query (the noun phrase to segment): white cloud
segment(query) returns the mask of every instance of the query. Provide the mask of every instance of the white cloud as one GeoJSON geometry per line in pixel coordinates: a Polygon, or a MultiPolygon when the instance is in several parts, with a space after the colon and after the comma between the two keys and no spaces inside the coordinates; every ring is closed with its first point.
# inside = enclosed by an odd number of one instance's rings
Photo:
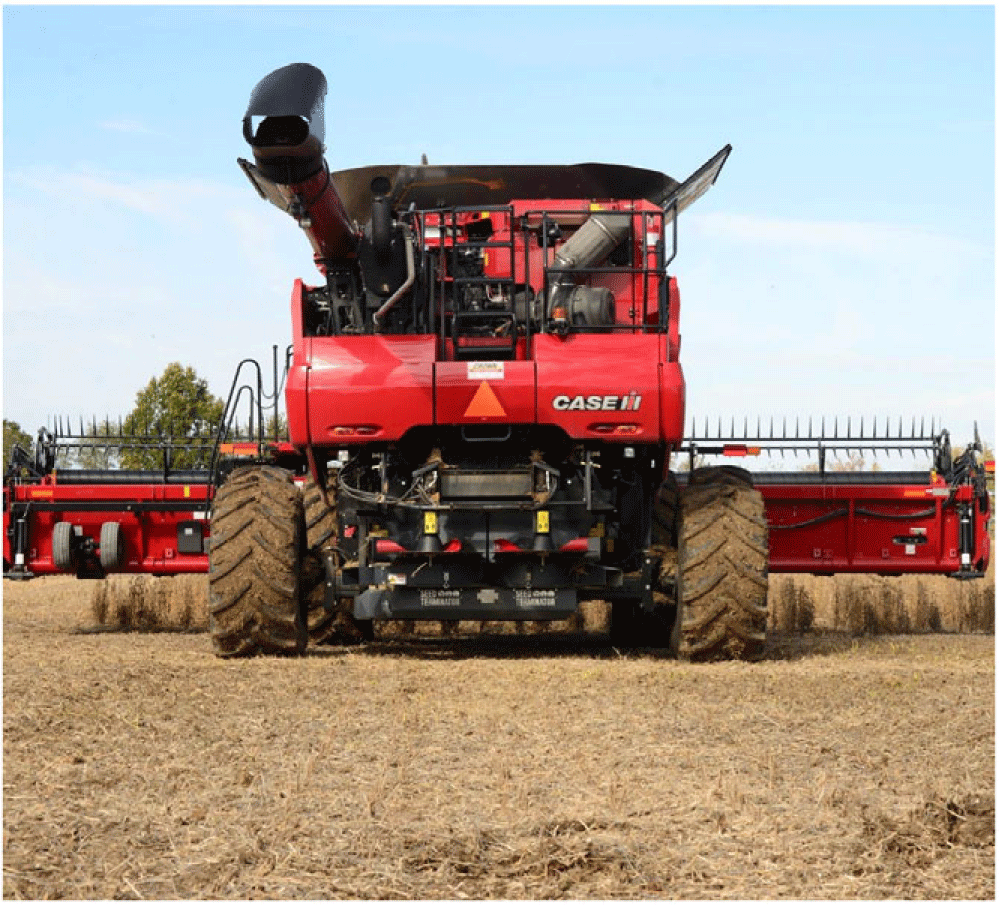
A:
{"type": "Polygon", "coordinates": [[[100,128],[111,131],[128,134],[133,134],[151,136],[165,137],[165,133],[157,131],[147,126],[139,120],[127,119],[107,120],[99,123],[100,128]]]}
{"type": "Polygon", "coordinates": [[[973,421],[991,438],[994,431],[994,281],[992,247],[908,227],[883,224],[765,219],[729,214],[692,214],[681,218],[679,254],[672,267],[680,282],[684,369],[688,378],[688,413],[696,416],[778,414],[786,417],[831,415],[936,416],[957,436],[971,437],[973,421]]]}
{"type": "Polygon", "coordinates": [[[96,207],[106,213],[109,206],[117,205],[129,211],[152,217],[176,227],[204,222],[206,214],[215,206],[236,201],[235,193],[227,186],[195,179],[151,179],[113,175],[89,170],[67,171],[45,168],[7,174],[8,191],[31,193],[36,200],[47,200],[68,216],[96,207]]]}

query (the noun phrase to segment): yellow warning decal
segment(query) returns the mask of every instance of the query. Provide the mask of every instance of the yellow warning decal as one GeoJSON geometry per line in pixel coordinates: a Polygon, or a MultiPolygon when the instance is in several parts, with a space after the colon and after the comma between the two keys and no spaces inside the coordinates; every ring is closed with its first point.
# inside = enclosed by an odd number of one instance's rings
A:
{"type": "Polygon", "coordinates": [[[464,414],[465,418],[478,417],[505,417],[506,413],[494,392],[484,379],[480,385],[464,414]]]}
{"type": "Polygon", "coordinates": [[[50,498],[54,497],[54,491],[51,489],[33,489],[29,491],[29,496],[34,499],[41,498],[50,498]]]}

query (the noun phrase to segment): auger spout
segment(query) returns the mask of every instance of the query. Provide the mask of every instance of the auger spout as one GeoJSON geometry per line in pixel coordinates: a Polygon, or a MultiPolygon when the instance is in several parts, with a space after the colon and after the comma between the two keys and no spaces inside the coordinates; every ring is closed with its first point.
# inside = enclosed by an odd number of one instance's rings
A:
{"type": "Polygon", "coordinates": [[[324,100],[327,88],[326,78],[318,68],[304,63],[295,63],[275,70],[259,82],[252,92],[243,121],[243,135],[252,149],[255,163],[240,159],[239,164],[260,194],[294,218],[304,230],[313,248],[317,267],[325,274],[329,266],[354,256],[359,237],[332,182],[324,156],[324,100]]]}

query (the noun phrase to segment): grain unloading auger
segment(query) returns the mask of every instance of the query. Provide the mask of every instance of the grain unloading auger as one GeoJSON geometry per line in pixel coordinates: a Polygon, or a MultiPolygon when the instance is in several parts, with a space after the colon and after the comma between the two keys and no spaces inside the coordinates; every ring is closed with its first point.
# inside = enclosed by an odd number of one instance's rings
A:
{"type": "MultiPolygon", "coordinates": [[[[609,165],[377,166],[330,172],[323,156],[325,79],[315,67],[297,63],[266,77],[252,93],[243,128],[255,160],[239,163],[259,193],[295,219],[307,235],[323,280],[315,287],[296,280],[291,296],[292,348],[284,395],[291,443],[232,471],[221,484],[209,468],[205,498],[215,497],[203,537],[210,544],[211,632],[219,656],[298,652],[336,631],[370,637],[374,619],[554,620],[567,617],[587,598],[609,601],[616,641],[661,647],[694,659],[758,656],[763,648],[769,571],[981,574],[988,560],[988,503],[981,462],[970,448],[961,467],[941,468],[940,438],[912,430],[909,445],[930,447],[935,464],[925,472],[849,475],[828,470],[778,480],[730,466],[682,468],[710,446],[741,457],[757,444],[778,450],[784,438],[683,436],[685,384],[680,361],[679,292],[667,269],[675,253],[678,214],[713,185],[731,149],[725,147],[682,183],[656,171],[609,165]]],[[[47,491],[49,487],[10,484],[10,493],[47,491]]],[[[817,431],[821,455],[836,441],[817,431]]]]}

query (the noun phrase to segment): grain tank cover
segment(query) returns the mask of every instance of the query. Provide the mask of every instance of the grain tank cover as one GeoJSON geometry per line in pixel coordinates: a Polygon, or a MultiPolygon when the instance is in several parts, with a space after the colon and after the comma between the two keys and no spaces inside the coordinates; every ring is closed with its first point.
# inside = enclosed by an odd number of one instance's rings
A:
{"type": "Polygon", "coordinates": [[[431,166],[382,165],[343,170],[330,174],[348,213],[356,222],[365,223],[370,217],[372,180],[379,176],[389,179],[391,203],[396,210],[405,210],[413,203],[417,209],[427,209],[506,204],[515,199],[610,199],[633,200],[645,199],[658,203],[679,188],[679,182],[661,172],[627,166],[596,163],[584,163],[573,165],[453,165],[431,166]]]}

